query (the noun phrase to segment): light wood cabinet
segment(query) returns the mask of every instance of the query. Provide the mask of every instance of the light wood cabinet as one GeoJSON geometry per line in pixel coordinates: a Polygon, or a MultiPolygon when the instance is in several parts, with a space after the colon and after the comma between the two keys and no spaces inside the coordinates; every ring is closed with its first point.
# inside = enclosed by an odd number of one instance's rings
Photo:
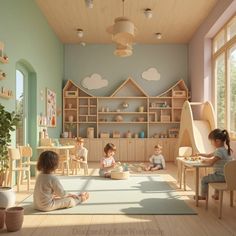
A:
{"type": "Polygon", "coordinates": [[[135,161],[141,162],[145,161],[146,157],[146,143],[147,139],[135,139],[135,161]]]}
{"type": "Polygon", "coordinates": [[[120,139],[119,141],[120,145],[119,156],[119,161],[123,162],[127,162],[128,160],[128,140],[126,139],[120,139]]]}
{"type": "MultiPolygon", "coordinates": [[[[113,138],[115,139],[109,138],[111,139],[85,139],[85,142],[84,146],[88,149],[88,161],[93,162],[99,162],[104,155],[104,148],[107,143],[113,143],[117,147],[117,151],[115,155],[116,161],[125,162],[149,162],[149,157],[153,154],[154,150],[154,146],[158,144],[162,145],[162,153],[165,158],[167,162],[176,160],[174,156],[175,150],[175,146],[177,142],[177,138],[157,139],[153,138],[147,139],[139,139],[113,138]]],[[[74,145],[76,143],[75,139],[60,139],[60,143],[65,145],[68,144],[74,145]]]]}
{"type": "Polygon", "coordinates": [[[101,139],[89,139],[89,144],[88,157],[88,161],[97,162],[101,161],[99,160],[104,156],[103,147],[104,149],[103,144],[103,143],[101,139]]]}

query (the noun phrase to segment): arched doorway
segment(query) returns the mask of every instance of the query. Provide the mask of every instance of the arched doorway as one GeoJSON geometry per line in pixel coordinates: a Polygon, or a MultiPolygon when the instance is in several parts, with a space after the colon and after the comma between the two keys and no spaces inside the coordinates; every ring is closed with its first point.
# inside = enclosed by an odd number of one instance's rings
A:
{"type": "Polygon", "coordinates": [[[16,130],[16,145],[23,145],[28,144],[35,149],[37,142],[37,86],[36,75],[35,71],[31,65],[26,60],[20,59],[16,64],[16,111],[20,114],[21,118],[19,125],[16,130]]]}

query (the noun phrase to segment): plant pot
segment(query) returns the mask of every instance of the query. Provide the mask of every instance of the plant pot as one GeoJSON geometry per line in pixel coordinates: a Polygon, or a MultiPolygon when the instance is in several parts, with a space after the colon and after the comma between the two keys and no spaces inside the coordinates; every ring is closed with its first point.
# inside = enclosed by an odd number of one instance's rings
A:
{"type": "Polygon", "coordinates": [[[0,172],[0,186],[2,186],[4,181],[5,175],[5,173],[4,172],[0,172]]]}
{"type": "Polygon", "coordinates": [[[8,233],[9,232],[14,232],[20,230],[22,226],[24,217],[24,208],[22,207],[11,207],[6,210],[6,217],[5,221],[8,233]]]}
{"type": "Polygon", "coordinates": [[[16,198],[15,193],[13,189],[9,187],[0,187],[0,207],[9,208],[7,207],[12,207],[16,204],[15,203],[16,198]]]}
{"type": "Polygon", "coordinates": [[[0,228],[1,230],[4,226],[5,220],[5,214],[6,208],[2,208],[1,206],[0,211],[0,228]]]}

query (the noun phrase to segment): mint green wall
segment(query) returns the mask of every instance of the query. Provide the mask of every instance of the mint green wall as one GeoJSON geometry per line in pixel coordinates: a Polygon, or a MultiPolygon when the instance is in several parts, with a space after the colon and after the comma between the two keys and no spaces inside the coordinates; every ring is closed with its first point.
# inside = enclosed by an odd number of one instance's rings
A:
{"type": "MultiPolygon", "coordinates": [[[[16,65],[19,60],[28,62],[31,66],[35,73],[37,82],[37,101],[29,104],[36,107],[37,107],[37,115],[41,113],[45,114],[46,110],[46,100],[41,101],[40,96],[40,90],[43,90],[45,95],[46,86],[47,87],[55,91],[57,95],[57,106],[61,108],[62,80],[63,76],[64,58],[63,44],[59,40],[48,24],[45,17],[42,14],[34,0],[0,0],[0,41],[4,42],[5,46],[5,52],[9,58],[9,64],[0,64],[0,69],[4,70],[7,74],[7,79],[3,81],[0,81],[0,87],[9,87],[15,92],[15,75],[16,65]]],[[[57,128],[50,128],[48,129],[50,137],[59,137],[61,130],[61,114],[57,119],[57,128]]],[[[5,100],[0,97],[0,102],[10,110],[15,110],[15,99],[5,100]]]]}
{"type": "Polygon", "coordinates": [[[149,95],[155,96],[161,93],[167,89],[177,81],[182,78],[187,82],[188,76],[187,59],[187,44],[173,44],[151,45],[135,45],[133,51],[133,55],[126,58],[120,58],[113,55],[114,45],[88,45],[84,47],[80,45],[65,45],[65,80],[69,79],[73,80],[76,84],[81,86],[81,80],[85,77],[90,75],[95,72],[101,75],[109,81],[108,87],[102,88],[98,90],[92,90],[88,91],[93,95],[100,96],[108,96],[130,75],[136,80],[149,95]],[[151,67],[156,67],[161,75],[161,80],[149,82],[141,78],[142,72],[151,67]]]}

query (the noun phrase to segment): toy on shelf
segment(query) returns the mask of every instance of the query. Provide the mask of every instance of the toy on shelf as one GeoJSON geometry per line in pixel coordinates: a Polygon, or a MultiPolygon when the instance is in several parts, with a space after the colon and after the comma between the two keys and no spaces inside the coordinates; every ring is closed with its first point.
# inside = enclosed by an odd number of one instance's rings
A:
{"type": "Polygon", "coordinates": [[[115,117],[115,121],[118,122],[123,122],[123,117],[121,115],[118,115],[115,117]]]}
{"type": "Polygon", "coordinates": [[[173,95],[172,93],[173,97],[184,97],[182,98],[186,97],[186,91],[178,90],[180,91],[175,90],[177,91],[173,91],[173,95]]]}
{"type": "Polygon", "coordinates": [[[107,132],[101,132],[100,134],[100,138],[109,138],[110,136],[111,135],[107,132]]]}
{"type": "Polygon", "coordinates": [[[169,138],[177,138],[179,134],[179,129],[175,128],[172,128],[168,130],[168,134],[169,138]]]}
{"type": "Polygon", "coordinates": [[[170,122],[170,115],[161,115],[160,118],[161,118],[161,122],[170,122]]]}
{"type": "Polygon", "coordinates": [[[115,138],[120,138],[121,135],[119,131],[113,131],[112,137],[115,138]]]}
{"type": "Polygon", "coordinates": [[[128,130],[125,135],[126,138],[131,138],[132,136],[132,135],[131,131],[128,130]]]}

